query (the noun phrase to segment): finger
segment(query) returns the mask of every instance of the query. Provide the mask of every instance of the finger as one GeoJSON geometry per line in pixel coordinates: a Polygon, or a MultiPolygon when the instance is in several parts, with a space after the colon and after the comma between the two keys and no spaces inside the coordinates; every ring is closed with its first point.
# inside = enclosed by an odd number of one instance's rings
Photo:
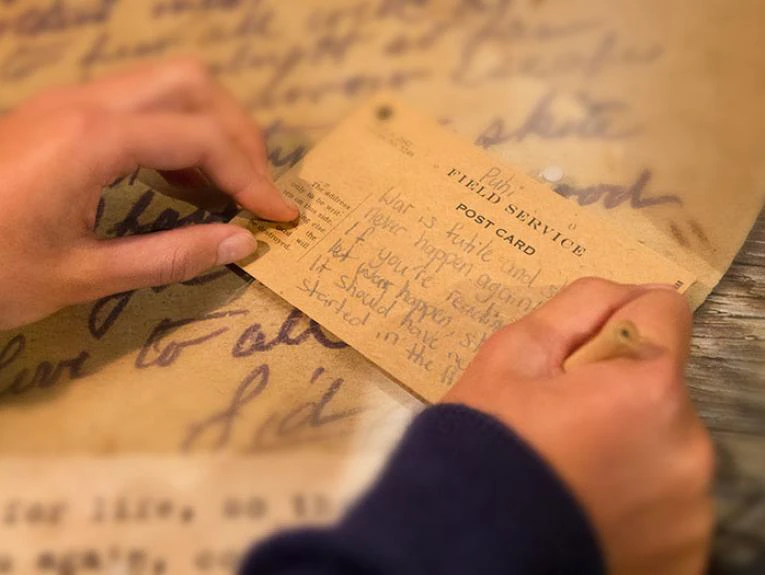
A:
{"type": "Polygon", "coordinates": [[[127,173],[139,167],[146,167],[163,170],[177,170],[192,167],[201,167],[218,187],[246,209],[266,219],[276,221],[292,221],[300,215],[296,205],[284,197],[268,179],[256,172],[239,147],[235,146],[220,125],[213,117],[202,115],[157,114],[121,117],[114,136],[112,155],[121,159],[116,167],[119,173],[127,173]]]}
{"type": "Polygon", "coordinates": [[[640,295],[644,290],[638,287],[618,284],[601,279],[587,278],[573,283],[532,313],[494,334],[481,348],[471,364],[475,371],[477,364],[484,364],[491,370],[500,370],[502,377],[508,380],[521,381],[540,378],[561,372],[563,362],[570,352],[587,339],[596,333],[614,311],[640,295]]]}
{"type": "Polygon", "coordinates": [[[544,350],[546,362],[551,370],[555,371],[574,350],[597,333],[614,312],[646,292],[645,288],[639,286],[620,284],[597,278],[583,278],[571,284],[542,306],[512,326],[524,331],[544,350]]]}
{"type": "Polygon", "coordinates": [[[109,110],[120,112],[168,112],[173,111],[194,113],[209,112],[218,118],[231,138],[240,145],[260,175],[269,176],[266,145],[261,131],[237,99],[215,81],[206,66],[194,59],[182,58],[138,67],[132,70],[98,80],[76,90],[73,97],[79,100],[97,104],[109,110]]]}
{"type": "Polygon", "coordinates": [[[684,365],[688,358],[692,325],[692,314],[687,300],[682,296],[670,290],[650,290],[626,304],[613,314],[608,323],[628,320],[635,324],[644,353],[648,357],[655,355],[657,351],[668,352],[676,365],[684,365]]]}
{"type": "Polygon", "coordinates": [[[72,300],[80,302],[135,289],[162,285],[189,280],[213,267],[233,263],[247,257],[257,249],[257,242],[252,234],[237,226],[225,224],[204,224],[158,233],[105,240],[90,240],[73,254],[69,268],[76,270],[76,277],[71,278],[71,285],[75,286],[72,300]]]}
{"type": "Polygon", "coordinates": [[[97,104],[111,111],[124,112],[194,111],[207,105],[209,98],[208,86],[212,81],[202,64],[190,59],[180,59],[140,65],[129,70],[105,76],[89,83],[72,89],[68,96],[73,100],[97,104]]]}
{"type": "Polygon", "coordinates": [[[654,289],[645,292],[616,311],[609,319],[605,327],[627,321],[633,323],[639,336],[638,352],[627,356],[592,361],[570,370],[553,385],[565,383],[565,387],[573,389],[575,394],[583,393],[589,387],[603,402],[615,397],[625,400],[624,404],[640,410],[647,409],[662,421],[675,421],[683,430],[696,432],[701,426],[685,385],[684,369],[688,358],[692,319],[690,308],[684,297],[668,289],[654,289]]]}
{"type": "Polygon", "coordinates": [[[232,202],[231,197],[218,189],[204,174],[202,170],[195,168],[170,171],[141,170],[138,176],[139,181],[164,195],[174,198],[179,199],[208,211],[221,211],[232,202]]]}
{"type": "Polygon", "coordinates": [[[231,136],[245,151],[259,173],[270,178],[269,163],[266,143],[263,133],[238,100],[228,91],[213,81],[210,85],[212,93],[210,102],[212,111],[219,116],[231,136]]]}

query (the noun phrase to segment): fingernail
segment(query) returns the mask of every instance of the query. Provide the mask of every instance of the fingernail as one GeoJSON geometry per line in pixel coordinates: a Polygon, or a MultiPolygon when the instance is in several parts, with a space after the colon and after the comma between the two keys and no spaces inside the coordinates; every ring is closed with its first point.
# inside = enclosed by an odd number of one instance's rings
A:
{"type": "Polygon", "coordinates": [[[288,206],[291,210],[295,212],[297,218],[300,214],[300,206],[291,198],[285,194],[274,185],[272,184],[273,188],[276,192],[282,199],[286,206],[288,206]]]}
{"type": "Polygon", "coordinates": [[[272,191],[280,197],[281,197],[285,205],[296,214],[294,219],[297,219],[301,214],[299,205],[291,198],[286,195],[269,179],[264,180],[264,184],[271,187],[272,191]]]}
{"type": "Polygon", "coordinates": [[[253,235],[247,232],[238,233],[228,238],[221,243],[218,248],[217,265],[225,265],[237,262],[245,258],[255,252],[257,248],[257,241],[253,235]]]}
{"type": "Polygon", "coordinates": [[[294,210],[299,211],[299,207],[293,199],[288,196],[273,183],[270,184],[273,190],[283,199],[284,203],[294,210]]]}
{"type": "Polygon", "coordinates": [[[644,289],[653,290],[666,290],[676,292],[676,288],[672,284],[656,283],[649,284],[644,284],[640,286],[644,289]]]}
{"type": "Polygon", "coordinates": [[[288,197],[284,196],[285,202],[291,209],[295,211],[297,215],[296,219],[301,215],[300,207],[295,201],[288,197]]]}
{"type": "Polygon", "coordinates": [[[273,181],[272,180],[268,163],[263,164],[256,162],[255,167],[256,172],[265,179],[269,181],[273,181]]]}

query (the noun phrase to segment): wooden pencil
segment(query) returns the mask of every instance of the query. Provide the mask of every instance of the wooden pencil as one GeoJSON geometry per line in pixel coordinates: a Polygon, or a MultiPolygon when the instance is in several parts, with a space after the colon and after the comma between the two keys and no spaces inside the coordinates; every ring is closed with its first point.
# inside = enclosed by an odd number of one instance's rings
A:
{"type": "Polygon", "coordinates": [[[621,357],[638,357],[642,346],[639,332],[636,325],[632,321],[626,320],[620,320],[606,324],[598,334],[576,350],[564,361],[563,366],[564,371],[568,371],[579,366],[621,357]]]}

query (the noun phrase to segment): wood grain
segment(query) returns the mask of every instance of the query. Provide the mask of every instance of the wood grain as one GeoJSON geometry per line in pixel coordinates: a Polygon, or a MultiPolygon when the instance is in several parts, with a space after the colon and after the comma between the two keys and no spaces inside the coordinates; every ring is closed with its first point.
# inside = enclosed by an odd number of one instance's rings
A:
{"type": "Polygon", "coordinates": [[[713,573],[765,574],[765,210],[728,273],[696,315],[691,361],[688,372],[691,396],[714,437],[718,452],[718,469],[716,489],[719,522],[713,573]]]}

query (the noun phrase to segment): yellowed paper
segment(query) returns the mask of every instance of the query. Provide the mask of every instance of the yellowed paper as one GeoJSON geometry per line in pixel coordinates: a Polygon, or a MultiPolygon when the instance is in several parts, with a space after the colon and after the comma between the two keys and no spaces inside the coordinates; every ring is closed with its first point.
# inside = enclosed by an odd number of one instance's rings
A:
{"type": "Polygon", "coordinates": [[[543,304],[565,286],[584,276],[598,276],[625,283],[666,283],[684,292],[694,281],[693,275],[642,245],[598,217],[578,209],[515,168],[499,162],[387,94],[381,94],[353,114],[277,183],[284,193],[303,207],[298,227],[248,223],[265,249],[243,269],[342,338],[421,397],[435,402],[457,378],[483,342],[495,332],[543,304]]]}
{"type": "MultiPolygon", "coordinates": [[[[0,568],[16,573],[74,572],[231,574],[245,550],[258,539],[285,527],[332,521],[373,476],[419,406],[376,368],[343,343],[266,289],[223,269],[216,269],[192,282],[160,289],[129,292],[65,310],[37,325],[2,334],[0,344],[0,493],[0,568]]],[[[109,192],[99,228],[106,235],[142,232],[175,222],[205,221],[210,215],[179,203],[171,203],[130,177],[109,192]]]]}
{"type": "Polygon", "coordinates": [[[757,0],[726,1],[662,0],[430,0],[422,3],[403,0],[238,0],[227,2],[152,0],[69,0],[62,3],[28,0],[0,5],[0,107],[8,107],[46,86],[87,79],[149,59],[188,54],[199,56],[262,123],[271,142],[272,160],[279,170],[288,166],[362,100],[383,87],[396,90],[476,142],[535,177],[548,180],[568,200],[605,215],[655,249],[690,269],[700,280],[689,295],[698,306],[729,265],[762,206],[765,195],[765,162],[760,151],[765,130],[765,71],[760,64],[762,4],[757,0]]]}
{"type": "MultiPolygon", "coordinates": [[[[571,203],[605,216],[625,232],[681,264],[701,278],[688,294],[696,305],[726,269],[763,202],[765,164],[760,153],[765,126],[762,39],[758,25],[762,9],[759,1],[625,0],[468,1],[334,0],[239,0],[216,3],[188,1],[28,0],[0,4],[0,108],[8,109],[44,88],[91,79],[147,60],[191,54],[207,63],[215,77],[232,90],[264,128],[275,173],[283,173],[360,101],[384,86],[394,90],[476,143],[551,185],[571,203]]],[[[187,349],[169,369],[135,368],[136,356],[161,321],[203,317],[244,285],[225,270],[219,278],[200,285],[151,290],[74,309],[1,338],[4,350],[19,333],[25,337],[25,349],[0,371],[0,388],[9,388],[23,372],[26,383],[87,350],[92,357],[69,385],[70,369],[59,370],[56,385],[36,385],[24,395],[4,394],[0,406],[1,449],[14,452],[175,451],[187,426],[209,405],[222,405],[247,374],[244,364],[231,357],[231,345],[251,321],[242,315],[218,320],[219,329],[233,325],[224,335],[187,349]],[[97,339],[88,327],[92,315],[116,318],[110,333],[97,339]],[[225,391],[215,404],[211,380],[225,391]]],[[[103,234],[109,237],[164,228],[178,221],[206,221],[204,215],[153,195],[146,203],[140,178],[132,187],[107,191],[103,234]]],[[[291,397],[321,398],[307,374],[278,369],[278,404],[287,411],[299,407],[291,397]]],[[[271,296],[250,294],[242,302],[256,310],[257,319],[277,333],[291,309],[271,296]]],[[[275,348],[285,365],[302,365],[301,359],[318,351],[299,347],[275,348]]],[[[180,337],[204,336],[206,321],[175,329],[180,337]]],[[[383,379],[358,377],[367,403],[383,379]]],[[[269,414],[252,402],[246,411],[256,423],[269,414]]],[[[346,363],[352,373],[365,369],[357,358],[346,363]]],[[[245,450],[246,440],[235,440],[231,448],[245,450]]],[[[352,356],[350,351],[320,351],[333,355],[352,356]]]]}
{"type": "MultiPolygon", "coordinates": [[[[0,452],[10,454],[125,453],[245,453],[283,452],[308,445],[334,452],[386,451],[418,406],[380,372],[335,336],[271,293],[222,267],[184,284],[114,295],[86,305],[66,309],[43,322],[1,335],[0,342],[0,452]]],[[[209,215],[190,207],[170,203],[135,180],[128,179],[108,193],[100,228],[108,235],[142,232],[174,222],[206,221],[209,215]],[[108,203],[115,197],[126,202],[125,207],[108,203]]]]}
{"type": "Polygon", "coordinates": [[[295,453],[244,458],[210,457],[76,459],[2,460],[0,467],[0,572],[19,574],[72,573],[150,575],[231,575],[254,542],[287,526],[323,525],[335,519],[361,489],[372,480],[383,459],[375,454],[356,458],[325,454],[295,453]]]}
{"type": "MultiPolygon", "coordinates": [[[[393,89],[492,153],[553,186],[571,202],[610,218],[618,227],[702,277],[691,295],[697,305],[726,269],[763,203],[765,164],[761,151],[765,131],[762,4],[759,0],[543,0],[429,0],[234,0],[223,2],[156,0],[20,0],[0,3],[0,109],[7,110],[44,88],[82,81],[157,58],[192,55],[207,63],[215,77],[232,90],[264,128],[275,173],[283,173],[355,106],[381,88],[393,89]]],[[[340,457],[331,464],[338,470],[359,453],[389,445],[415,408],[378,370],[350,349],[327,349],[313,339],[235,358],[231,352],[242,333],[258,322],[268,341],[280,333],[293,308],[266,290],[254,291],[229,271],[219,269],[202,283],[150,290],[70,309],[38,324],[0,336],[0,346],[10,352],[0,362],[0,389],[24,386],[24,394],[4,393],[0,399],[0,452],[42,455],[139,452],[178,453],[190,427],[229,408],[236,391],[259,362],[272,364],[274,376],[267,391],[239,409],[229,440],[220,446],[220,423],[211,426],[188,452],[272,453],[308,443],[340,457]],[[319,366],[346,381],[321,414],[356,414],[312,426],[311,418],[335,379],[310,379],[319,366]],[[183,348],[169,367],[136,367],[140,353],[151,364],[173,344],[206,338],[225,327],[229,331],[183,348]],[[232,298],[239,293],[238,303],[252,313],[204,320],[207,315],[236,309],[232,298]],[[183,322],[154,342],[149,339],[164,320],[183,322]],[[278,434],[274,425],[296,410],[302,410],[278,434]],[[252,440],[265,426],[267,442],[252,440]]],[[[208,221],[204,214],[151,193],[138,181],[106,192],[101,232],[109,237],[161,229],[177,222],[208,221]]],[[[104,459],[88,464],[62,461],[56,471],[41,465],[28,472],[6,468],[0,476],[20,480],[2,485],[6,495],[51,492],[62,484],[74,500],[93,475],[114,476],[117,494],[121,475],[104,459]]],[[[69,527],[67,549],[120,543],[122,531],[97,539],[95,531],[69,527]]],[[[289,472],[281,464],[263,465],[241,481],[256,483],[266,471],[313,485],[297,455],[289,472]]],[[[8,546],[30,558],[46,550],[51,530],[33,538],[22,528],[8,546]]],[[[184,489],[184,472],[153,468],[146,483],[173,477],[166,493],[200,495],[184,489]]],[[[233,472],[214,476],[199,490],[224,492],[239,481],[233,472]]],[[[155,537],[158,550],[170,545],[155,528],[142,537],[155,537]]],[[[244,523],[239,541],[262,532],[244,523]]],[[[302,317],[291,333],[302,334],[310,323],[302,317]]]]}

